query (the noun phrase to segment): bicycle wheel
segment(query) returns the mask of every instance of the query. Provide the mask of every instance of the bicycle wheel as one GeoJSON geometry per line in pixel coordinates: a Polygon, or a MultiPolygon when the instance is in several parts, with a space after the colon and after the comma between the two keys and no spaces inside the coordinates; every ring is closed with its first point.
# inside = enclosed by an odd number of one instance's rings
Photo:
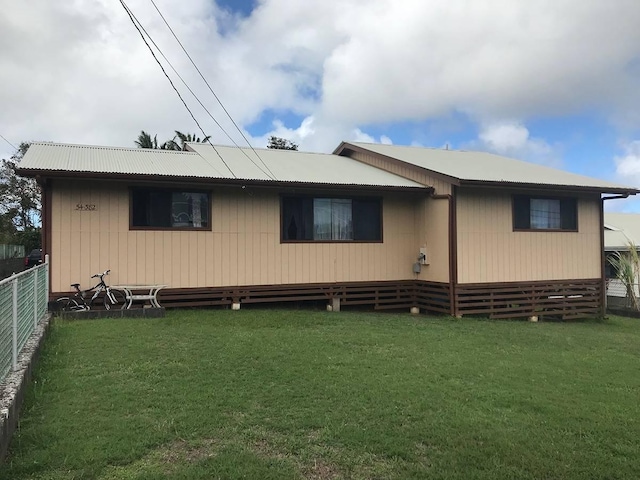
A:
{"type": "Polygon", "coordinates": [[[57,310],[60,311],[67,312],[80,310],[81,308],[75,299],[68,297],[62,297],[56,300],[57,310]]]}
{"type": "Polygon", "coordinates": [[[125,308],[126,304],[126,300],[125,296],[123,292],[119,290],[109,290],[104,297],[104,306],[106,310],[110,310],[112,307],[116,309],[121,309],[125,308]]]}

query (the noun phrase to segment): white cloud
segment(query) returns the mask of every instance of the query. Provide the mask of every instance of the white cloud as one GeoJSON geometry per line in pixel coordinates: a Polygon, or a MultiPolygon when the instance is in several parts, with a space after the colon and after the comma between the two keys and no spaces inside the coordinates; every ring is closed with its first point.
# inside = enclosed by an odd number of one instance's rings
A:
{"type": "Polygon", "coordinates": [[[252,138],[251,142],[254,146],[261,147],[266,146],[269,136],[277,136],[294,142],[301,146],[301,150],[314,151],[321,151],[328,152],[333,150],[342,140],[373,143],[393,144],[392,140],[387,135],[382,135],[378,138],[370,135],[358,128],[350,128],[345,125],[337,124],[330,126],[320,124],[319,127],[317,120],[312,115],[303,119],[299,126],[295,128],[286,127],[281,121],[276,120],[273,124],[273,128],[268,132],[261,136],[252,138]]]}
{"type": "Polygon", "coordinates": [[[488,123],[482,125],[477,141],[469,143],[469,147],[515,158],[556,167],[560,166],[560,159],[559,148],[548,144],[545,140],[538,138],[532,138],[528,129],[521,122],[507,121],[488,123]]]}
{"type": "Polygon", "coordinates": [[[565,0],[556,2],[517,2],[509,1],[464,3],[446,0],[412,3],[377,0],[367,9],[346,9],[339,25],[349,30],[348,39],[332,52],[327,60],[324,78],[325,108],[334,117],[350,118],[355,122],[438,116],[454,107],[482,118],[500,118],[545,113],[564,113],[590,107],[623,108],[622,102],[630,100],[638,106],[637,76],[627,68],[640,52],[640,30],[636,27],[640,13],[640,3],[630,0],[616,2],[616,9],[602,3],[565,0]]]}
{"type": "Polygon", "coordinates": [[[630,142],[624,146],[624,154],[621,156],[617,156],[613,159],[616,165],[616,172],[620,178],[624,179],[628,182],[632,182],[640,186],[640,140],[630,142]]]}
{"type": "MultiPolygon", "coordinates": [[[[609,3],[582,0],[465,2],[461,0],[406,1],[372,0],[365,5],[357,0],[261,0],[251,16],[243,18],[221,10],[210,0],[192,0],[187,9],[179,0],[158,0],[159,6],[235,120],[244,127],[259,119],[264,112],[292,112],[306,120],[297,126],[275,125],[273,130],[294,135],[304,149],[330,151],[341,139],[358,139],[364,124],[434,118],[453,111],[463,112],[481,124],[488,148],[523,150],[533,157],[546,157],[544,142],[528,137],[516,123],[510,131],[496,127],[497,119],[576,113],[588,108],[602,111],[629,125],[640,110],[640,28],[640,1],[618,0],[613,8],[609,3]]],[[[0,90],[0,133],[15,143],[30,139],[132,146],[140,128],[168,139],[175,128],[200,134],[145,47],[118,2],[107,0],[76,0],[69,2],[35,1],[6,3],[0,11],[0,67],[4,87],[0,90]]],[[[226,130],[234,131],[150,4],[141,0],[128,0],[133,11],[226,130]]],[[[230,143],[178,82],[175,81],[207,133],[213,132],[214,141],[230,143]]],[[[232,134],[240,144],[240,134],[232,134]]]]}

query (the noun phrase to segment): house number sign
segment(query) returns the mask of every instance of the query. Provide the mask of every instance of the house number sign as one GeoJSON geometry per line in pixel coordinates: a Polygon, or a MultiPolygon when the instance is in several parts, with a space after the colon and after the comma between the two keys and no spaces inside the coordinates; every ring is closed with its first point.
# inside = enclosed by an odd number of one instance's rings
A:
{"type": "Polygon", "coordinates": [[[80,211],[96,211],[98,207],[94,204],[87,204],[77,203],[75,207],[75,210],[80,211]]]}

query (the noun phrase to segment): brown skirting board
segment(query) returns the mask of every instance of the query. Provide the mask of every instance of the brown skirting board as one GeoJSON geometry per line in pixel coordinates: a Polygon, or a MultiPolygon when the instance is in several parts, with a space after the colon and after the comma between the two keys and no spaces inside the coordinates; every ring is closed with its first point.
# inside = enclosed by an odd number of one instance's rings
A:
{"type": "MultiPolygon", "coordinates": [[[[234,303],[247,304],[262,304],[292,302],[319,301],[329,303],[339,297],[341,306],[365,306],[375,310],[420,308],[422,311],[448,315],[475,315],[492,318],[553,317],[564,319],[599,316],[601,312],[601,279],[581,279],[556,281],[458,284],[453,294],[449,283],[430,282],[417,280],[304,284],[237,286],[224,287],[168,288],[159,292],[158,299],[161,305],[168,308],[183,307],[229,306],[234,303]]],[[[65,294],[59,293],[52,295],[52,300],[65,294]]]]}
{"type": "Polygon", "coordinates": [[[531,282],[457,284],[455,306],[458,315],[478,315],[493,318],[542,317],[557,317],[563,319],[568,319],[588,317],[597,317],[601,315],[602,299],[601,291],[602,284],[600,279],[581,279],[577,280],[566,280],[531,282]]]}
{"type": "Polygon", "coordinates": [[[446,314],[450,314],[450,305],[449,285],[445,283],[427,282],[407,280],[403,281],[355,282],[308,284],[262,285],[231,287],[213,287],[174,289],[168,288],[159,292],[159,303],[166,307],[230,305],[234,303],[246,304],[315,301],[325,301],[329,303],[333,298],[339,298],[342,306],[367,306],[377,310],[419,307],[427,311],[446,314]]]}

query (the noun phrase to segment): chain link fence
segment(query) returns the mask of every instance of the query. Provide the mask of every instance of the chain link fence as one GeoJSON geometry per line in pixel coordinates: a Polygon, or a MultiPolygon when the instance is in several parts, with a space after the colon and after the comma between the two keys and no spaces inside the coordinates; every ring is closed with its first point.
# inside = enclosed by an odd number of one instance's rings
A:
{"type": "Polygon", "coordinates": [[[48,302],[48,257],[43,264],[12,276],[0,281],[0,382],[4,381],[8,373],[17,367],[18,356],[33,331],[46,315],[48,302]]]}

